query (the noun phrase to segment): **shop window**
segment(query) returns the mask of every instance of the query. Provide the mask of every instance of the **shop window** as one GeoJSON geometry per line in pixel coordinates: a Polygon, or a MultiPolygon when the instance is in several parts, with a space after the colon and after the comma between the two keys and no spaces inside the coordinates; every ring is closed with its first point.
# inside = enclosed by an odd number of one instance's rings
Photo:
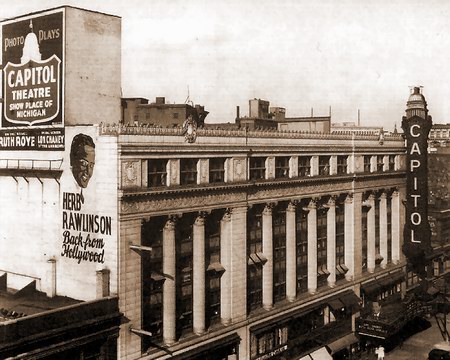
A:
{"type": "Polygon", "coordinates": [[[327,269],[327,213],[325,209],[318,209],[317,214],[317,278],[317,283],[318,287],[326,285],[329,272],[327,269]]]}
{"type": "Polygon", "coordinates": [[[182,185],[195,184],[197,183],[197,164],[198,160],[196,159],[180,159],[180,182],[182,185]]]}
{"type": "Polygon", "coordinates": [[[147,161],[148,175],[148,187],[152,187],[165,186],[167,178],[167,159],[151,159],[147,161]]]}
{"type": "Polygon", "coordinates": [[[369,155],[364,155],[363,161],[364,171],[365,172],[371,172],[371,156],[369,155]]]}
{"type": "Polygon", "coordinates": [[[297,293],[302,293],[307,292],[307,230],[307,214],[298,206],[296,212],[296,246],[297,268],[297,293]]]}
{"type": "Polygon", "coordinates": [[[298,158],[298,176],[301,177],[305,177],[310,176],[311,172],[311,157],[309,156],[302,156],[298,158]]]}
{"type": "Polygon", "coordinates": [[[225,158],[213,158],[209,160],[209,183],[223,183],[225,180],[225,158]]]}
{"type": "Polygon", "coordinates": [[[253,157],[251,158],[250,159],[249,172],[250,180],[256,180],[265,179],[265,164],[266,158],[264,157],[253,157]]]}
{"type": "Polygon", "coordinates": [[[273,214],[273,279],[274,283],[273,296],[275,302],[284,300],[286,295],[286,212],[274,207],[273,214]]]}
{"type": "Polygon", "coordinates": [[[395,155],[389,155],[389,169],[390,171],[394,171],[395,169],[395,155]]]}
{"type": "Polygon", "coordinates": [[[419,277],[415,272],[411,271],[407,271],[406,278],[406,283],[408,288],[412,287],[417,284],[419,283],[419,277]]]}
{"type": "Polygon", "coordinates": [[[330,175],[330,156],[319,156],[319,175],[330,175]]]}
{"type": "Polygon", "coordinates": [[[384,168],[384,156],[382,155],[378,155],[377,158],[377,172],[382,172],[384,168]]]}
{"type": "Polygon", "coordinates": [[[261,207],[257,206],[249,210],[247,214],[247,251],[248,259],[247,278],[247,303],[248,313],[262,306],[262,267],[264,262],[264,258],[262,252],[262,211],[261,207]]]}
{"type": "Polygon", "coordinates": [[[348,157],[339,155],[338,157],[337,155],[337,173],[340,174],[346,174],[347,172],[347,161],[348,157]]]}
{"type": "Polygon", "coordinates": [[[277,353],[281,352],[287,349],[288,335],[288,325],[281,325],[257,334],[251,334],[250,347],[250,359],[261,358],[268,359],[277,353]]]}
{"type": "Polygon", "coordinates": [[[289,176],[289,157],[276,157],[275,160],[275,177],[278,178],[288,178],[289,176]]]}

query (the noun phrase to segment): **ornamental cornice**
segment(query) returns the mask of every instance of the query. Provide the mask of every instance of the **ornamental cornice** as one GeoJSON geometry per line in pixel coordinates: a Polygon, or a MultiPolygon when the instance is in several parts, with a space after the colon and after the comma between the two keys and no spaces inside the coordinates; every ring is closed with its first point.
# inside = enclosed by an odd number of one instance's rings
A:
{"type": "MultiPolygon", "coordinates": [[[[379,134],[374,134],[370,132],[360,131],[356,132],[350,131],[341,131],[330,133],[306,131],[285,131],[274,129],[261,129],[249,130],[246,128],[224,129],[218,128],[214,129],[208,128],[197,128],[197,136],[220,136],[227,137],[231,136],[252,138],[253,137],[267,137],[271,138],[275,137],[296,138],[315,138],[336,139],[357,140],[362,139],[379,140],[379,134]]],[[[100,123],[99,131],[100,135],[184,135],[184,131],[183,127],[165,128],[159,126],[143,125],[137,125],[100,123]]],[[[384,134],[384,141],[397,141],[402,138],[402,134],[384,134]]]]}
{"type": "Polygon", "coordinates": [[[120,199],[120,216],[148,216],[170,214],[175,211],[179,213],[211,210],[219,208],[226,208],[243,207],[280,201],[294,201],[302,199],[344,194],[354,191],[365,191],[377,189],[393,188],[404,182],[404,177],[400,174],[392,174],[388,176],[368,175],[363,178],[359,178],[352,175],[323,177],[300,179],[287,179],[283,181],[267,180],[255,183],[226,184],[219,186],[206,185],[185,187],[181,186],[164,188],[155,190],[125,190],[119,193],[120,199]]]}

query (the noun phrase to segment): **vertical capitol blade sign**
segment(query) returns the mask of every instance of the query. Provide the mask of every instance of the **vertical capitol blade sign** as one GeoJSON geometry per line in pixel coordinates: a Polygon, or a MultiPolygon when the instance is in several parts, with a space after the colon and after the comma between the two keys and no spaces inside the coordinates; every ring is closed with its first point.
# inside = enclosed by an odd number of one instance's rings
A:
{"type": "Polygon", "coordinates": [[[406,115],[402,121],[402,127],[406,141],[407,176],[406,193],[406,215],[404,231],[404,240],[403,251],[408,259],[413,265],[417,265],[422,271],[425,264],[425,259],[431,248],[431,235],[430,226],[428,220],[428,181],[427,148],[428,135],[432,125],[432,121],[431,116],[428,116],[427,104],[423,95],[419,87],[414,87],[413,91],[408,100],[407,104],[406,115]]]}
{"type": "Polygon", "coordinates": [[[0,150],[52,150],[64,148],[63,137],[64,133],[63,124],[63,103],[64,34],[64,10],[60,9],[2,22],[3,95],[3,106],[0,137],[0,150]],[[16,132],[12,129],[21,128],[16,132]]]}

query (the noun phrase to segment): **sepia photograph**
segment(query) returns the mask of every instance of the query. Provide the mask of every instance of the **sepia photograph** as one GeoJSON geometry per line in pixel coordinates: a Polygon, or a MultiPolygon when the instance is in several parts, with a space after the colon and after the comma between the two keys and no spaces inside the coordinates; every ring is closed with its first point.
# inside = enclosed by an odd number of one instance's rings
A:
{"type": "Polygon", "coordinates": [[[109,1],[67,0],[3,1],[0,18],[0,359],[91,360],[450,360],[450,289],[450,105],[444,105],[450,100],[450,2],[445,1],[269,0],[148,0],[109,1]]]}

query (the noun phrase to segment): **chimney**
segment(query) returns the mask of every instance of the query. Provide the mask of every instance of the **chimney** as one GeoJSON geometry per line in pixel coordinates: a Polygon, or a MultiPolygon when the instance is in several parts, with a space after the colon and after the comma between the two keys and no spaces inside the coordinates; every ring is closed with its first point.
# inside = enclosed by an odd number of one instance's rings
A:
{"type": "Polygon", "coordinates": [[[156,97],[156,103],[157,105],[161,105],[165,104],[165,97],[156,97]]]}
{"type": "Polygon", "coordinates": [[[240,117],[240,107],[238,106],[236,106],[236,119],[239,119],[240,117]]]}

